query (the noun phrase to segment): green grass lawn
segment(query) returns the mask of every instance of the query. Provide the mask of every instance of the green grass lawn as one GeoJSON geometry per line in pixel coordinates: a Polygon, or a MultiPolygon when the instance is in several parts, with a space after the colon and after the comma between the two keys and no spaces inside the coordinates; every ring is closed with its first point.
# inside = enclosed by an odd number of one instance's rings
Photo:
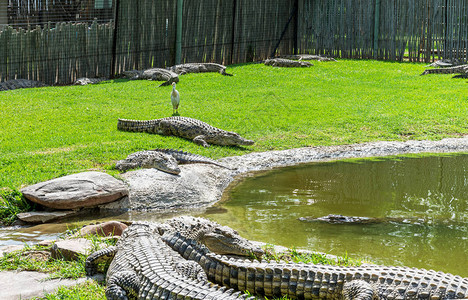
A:
{"type": "Polygon", "coordinates": [[[201,120],[220,128],[237,132],[243,136],[256,141],[256,145],[240,148],[215,146],[204,148],[182,138],[116,131],[117,118],[139,119],[143,120],[166,117],[172,114],[170,99],[171,87],[158,87],[159,82],[118,80],[91,86],[70,86],[15,90],[0,93],[0,187],[17,188],[64,175],[90,170],[103,170],[115,175],[114,162],[136,151],[161,147],[175,148],[215,158],[261,151],[309,146],[346,144],[380,140],[434,139],[468,134],[468,97],[466,79],[451,79],[450,75],[419,75],[424,69],[423,64],[354,60],[342,60],[338,62],[315,62],[312,68],[276,68],[255,64],[231,66],[227,70],[235,76],[227,77],[214,73],[183,75],[177,87],[181,95],[180,115],[201,120]]]}

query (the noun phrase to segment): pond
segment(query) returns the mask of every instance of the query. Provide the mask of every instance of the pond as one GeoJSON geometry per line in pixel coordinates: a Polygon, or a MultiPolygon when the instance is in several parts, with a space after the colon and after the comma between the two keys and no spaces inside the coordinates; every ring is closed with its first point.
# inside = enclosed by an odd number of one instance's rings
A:
{"type": "Polygon", "coordinates": [[[270,171],[250,174],[227,191],[223,201],[205,211],[180,211],[172,213],[132,212],[118,216],[89,215],[85,219],[67,220],[58,224],[47,224],[24,228],[13,227],[0,229],[0,246],[37,242],[48,239],[54,239],[68,229],[97,221],[116,220],[138,220],[159,221],[183,214],[188,214],[205,217],[236,229],[245,238],[293,248],[305,249],[365,259],[379,264],[407,266],[438,270],[468,277],[468,173],[468,154],[426,155],[347,160],[315,163],[277,169],[270,171]],[[311,218],[318,218],[331,214],[375,218],[371,224],[332,224],[324,222],[312,222],[311,218]]]}
{"type": "Polygon", "coordinates": [[[272,170],[268,172],[258,173],[244,179],[226,193],[226,199],[203,216],[236,229],[246,238],[285,246],[312,250],[365,259],[379,264],[400,265],[444,271],[467,277],[468,273],[468,154],[400,157],[361,159],[316,163],[272,170]],[[372,224],[332,224],[324,222],[310,222],[311,218],[323,217],[330,214],[376,218],[372,224]]]}

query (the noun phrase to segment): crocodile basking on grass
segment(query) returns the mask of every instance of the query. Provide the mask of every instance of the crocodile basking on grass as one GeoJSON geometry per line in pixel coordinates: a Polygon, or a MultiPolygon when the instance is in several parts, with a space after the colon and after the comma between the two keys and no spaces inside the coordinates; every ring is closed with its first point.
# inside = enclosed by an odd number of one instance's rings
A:
{"type": "Polygon", "coordinates": [[[443,68],[456,66],[465,64],[466,62],[462,61],[464,60],[454,59],[443,59],[435,61],[434,62],[430,64],[425,66],[426,68],[429,67],[438,67],[443,68]]]}
{"type": "Polygon", "coordinates": [[[435,74],[460,74],[460,77],[467,77],[468,75],[468,64],[463,64],[465,65],[460,65],[451,67],[441,68],[427,69],[420,75],[435,74]]]}
{"type": "Polygon", "coordinates": [[[226,73],[226,67],[223,65],[218,64],[214,63],[187,63],[185,64],[181,64],[177,65],[167,68],[169,70],[177,74],[182,75],[192,73],[193,73],[216,72],[226,76],[232,76],[232,74],[230,74],[226,73]]]}
{"type": "Polygon", "coordinates": [[[124,75],[131,80],[143,80],[162,81],[166,81],[159,86],[165,86],[170,85],[174,82],[179,82],[179,78],[177,74],[169,70],[160,68],[151,68],[143,71],[139,70],[132,70],[123,72],[124,75]]]}
{"type": "Polygon", "coordinates": [[[268,59],[264,61],[264,64],[268,66],[279,67],[308,67],[313,66],[313,64],[307,61],[295,60],[280,58],[271,58],[273,59],[268,59]]]}
{"type": "Polygon", "coordinates": [[[237,133],[223,130],[212,126],[206,123],[196,119],[185,117],[169,117],[165,118],[145,121],[135,120],[119,119],[117,127],[120,130],[124,131],[143,132],[152,133],[169,136],[176,136],[192,140],[196,144],[201,145],[205,147],[209,147],[209,144],[213,144],[225,146],[236,146],[253,145],[254,141],[249,140],[242,137],[237,133]]]}
{"type": "Polygon", "coordinates": [[[303,54],[297,54],[295,55],[284,55],[277,57],[280,58],[294,60],[308,60],[327,61],[337,61],[333,58],[319,55],[303,54]]]}
{"type": "MultiPolygon", "coordinates": [[[[252,294],[263,295],[269,297],[280,297],[287,296],[292,299],[432,299],[466,299],[468,295],[468,278],[463,278],[449,274],[429,270],[401,267],[392,267],[373,265],[368,265],[357,267],[350,267],[296,263],[258,262],[243,258],[231,258],[213,253],[204,245],[198,241],[203,229],[199,230],[196,223],[188,227],[186,220],[177,218],[168,222],[169,227],[161,230],[162,238],[170,247],[178,252],[186,259],[195,261],[203,268],[209,280],[217,284],[238,290],[246,290],[252,294]]],[[[229,244],[229,240],[235,241],[240,238],[231,232],[231,236],[224,234],[224,244],[229,244]]],[[[219,228],[218,233],[222,235],[223,230],[219,228]]]]}
{"type": "Polygon", "coordinates": [[[141,151],[128,155],[126,159],[118,161],[116,164],[116,169],[123,172],[131,169],[140,168],[154,168],[172,174],[179,174],[181,171],[178,164],[186,164],[201,163],[210,164],[229,169],[228,167],[221,164],[210,158],[182,151],[170,149],[156,149],[141,151]]]}
{"type": "Polygon", "coordinates": [[[0,82],[0,91],[15,90],[13,89],[30,88],[43,87],[48,86],[42,82],[33,80],[25,79],[12,79],[4,82],[0,82]]]}
{"type": "Polygon", "coordinates": [[[192,261],[187,261],[165,244],[158,233],[158,227],[150,223],[134,223],[125,230],[116,245],[93,253],[86,259],[85,268],[88,275],[96,274],[98,264],[111,261],[106,276],[106,298],[122,300],[133,299],[184,299],[188,300],[195,299],[229,300],[234,299],[246,299],[247,295],[208,282],[205,274],[199,265],[192,261]]]}

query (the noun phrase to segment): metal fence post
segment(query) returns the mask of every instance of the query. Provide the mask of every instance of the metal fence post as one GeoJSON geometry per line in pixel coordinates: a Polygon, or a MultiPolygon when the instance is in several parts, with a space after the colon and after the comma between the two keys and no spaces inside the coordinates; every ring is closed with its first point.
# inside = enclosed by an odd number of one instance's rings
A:
{"type": "Polygon", "coordinates": [[[119,13],[120,5],[120,0],[116,0],[115,3],[114,25],[114,30],[112,40],[111,59],[110,78],[114,78],[115,74],[117,49],[117,40],[118,36],[117,32],[119,27],[119,21],[118,23],[120,11],[119,13]]]}
{"type": "Polygon", "coordinates": [[[376,0],[375,5],[375,11],[374,30],[374,35],[373,52],[374,59],[377,59],[378,57],[378,51],[379,47],[378,43],[379,37],[380,14],[380,0],[376,0]]]}
{"type": "Polygon", "coordinates": [[[299,4],[298,0],[295,0],[294,4],[295,10],[294,20],[293,33],[293,54],[298,54],[298,25],[299,19],[298,21],[299,13],[299,4]]]}
{"type": "Polygon", "coordinates": [[[235,39],[235,31],[236,23],[237,5],[237,0],[233,0],[232,18],[232,22],[231,41],[231,47],[230,60],[230,64],[233,64],[234,49],[235,39]]]}
{"type": "Polygon", "coordinates": [[[181,57],[182,45],[181,47],[182,39],[182,27],[183,7],[183,0],[178,0],[177,3],[177,18],[176,33],[175,58],[175,63],[176,65],[181,63],[181,57]]]}

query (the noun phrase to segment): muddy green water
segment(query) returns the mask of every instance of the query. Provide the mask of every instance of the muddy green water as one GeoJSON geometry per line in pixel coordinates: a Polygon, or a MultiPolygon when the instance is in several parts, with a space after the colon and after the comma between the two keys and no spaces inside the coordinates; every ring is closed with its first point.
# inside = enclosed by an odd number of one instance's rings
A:
{"type": "Polygon", "coordinates": [[[373,159],[317,163],[274,170],[248,177],[228,192],[227,200],[205,216],[222,224],[236,229],[247,238],[285,246],[314,250],[339,255],[347,254],[352,257],[362,258],[378,263],[390,265],[401,265],[438,270],[468,277],[468,154],[461,155],[373,159]],[[321,217],[330,214],[381,218],[385,222],[369,225],[345,224],[334,224],[299,221],[299,217],[321,217]]]}

